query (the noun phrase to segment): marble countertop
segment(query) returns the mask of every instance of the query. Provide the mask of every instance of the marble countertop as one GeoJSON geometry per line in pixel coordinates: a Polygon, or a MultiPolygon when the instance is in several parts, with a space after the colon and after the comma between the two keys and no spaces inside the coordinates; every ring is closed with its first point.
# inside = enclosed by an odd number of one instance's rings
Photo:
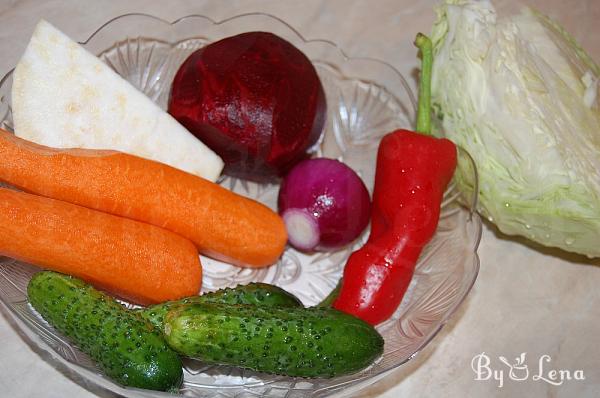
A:
{"type": "MultiPolygon", "coordinates": [[[[492,397],[600,397],[600,263],[548,249],[535,248],[520,240],[503,236],[489,225],[485,225],[480,247],[481,271],[472,292],[449,323],[430,345],[415,358],[356,396],[388,398],[401,396],[492,397]],[[545,375],[550,369],[574,371],[580,370],[586,380],[566,380],[560,385],[554,385],[542,379],[512,380],[499,357],[506,357],[510,363],[525,351],[530,371],[537,375],[542,360],[545,375]],[[473,357],[483,353],[490,357],[492,369],[504,370],[502,386],[498,380],[477,380],[472,368],[473,357]]],[[[307,38],[322,38],[336,41],[349,55],[379,58],[392,64],[408,77],[417,65],[416,52],[412,44],[415,31],[429,32],[434,16],[432,8],[436,1],[396,0],[308,0],[180,1],[132,0],[125,1],[87,0],[0,0],[0,73],[4,74],[17,62],[37,21],[43,17],[75,39],[83,40],[105,21],[127,12],[144,12],[172,20],[188,14],[203,14],[219,19],[246,12],[264,11],[285,19],[307,38]]],[[[105,393],[88,391],[47,363],[20,336],[3,307],[0,319],[0,395],[8,397],[105,397],[105,393]]],[[[558,20],[570,30],[596,60],[600,60],[600,3],[596,0],[531,0],[524,3],[537,7],[558,20]]],[[[495,4],[502,9],[514,7],[514,1],[498,0],[495,4]]]]}

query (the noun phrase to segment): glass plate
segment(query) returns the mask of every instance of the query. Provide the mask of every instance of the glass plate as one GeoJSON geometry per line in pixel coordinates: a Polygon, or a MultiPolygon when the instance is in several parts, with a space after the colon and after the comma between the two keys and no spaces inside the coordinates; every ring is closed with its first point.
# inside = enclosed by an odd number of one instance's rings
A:
{"type": "MultiPolygon", "coordinates": [[[[83,45],[165,109],[168,98],[170,83],[178,67],[191,52],[215,40],[239,33],[254,30],[270,31],[290,41],[312,60],[322,80],[326,94],[328,115],[325,134],[313,151],[317,155],[341,159],[361,175],[368,187],[372,186],[377,145],[383,134],[398,128],[412,128],[414,116],[414,97],[401,74],[390,65],[373,59],[351,58],[332,42],[324,40],[305,40],[296,30],[280,19],[266,14],[251,13],[216,22],[204,16],[187,16],[173,22],[142,14],[129,14],[118,17],[101,26],[83,45]]],[[[305,379],[268,375],[222,366],[210,366],[191,360],[185,362],[185,380],[180,393],[189,397],[296,396],[328,396],[353,392],[374,382],[413,357],[435,336],[467,295],[477,276],[479,265],[477,252],[481,231],[481,221],[474,211],[474,198],[464,200],[452,183],[446,192],[437,233],[422,254],[413,279],[401,305],[392,318],[377,328],[385,340],[384,354],[372,366],[356,374],[330,379],[305,379]]],[[[122,395],[140,397],[168,397],[172,394],[121,387],[103,376],[88,358],[52,329],[27,303],[26,284],[37,268],[0,256],[0,298],[26,336],[48,353],[47,359],[81,384],[91,389],[102,388],[122,395]]],[[[307,305],[315,304],[331,291],[340,277],[345,261],[351,252],[362,245],[368,235],[366,231],[354,244],[332,253],[307,255],[288,248],[277,265],[264,269],[243,269],[203,258],[204,272],[203,291],[256,281],[276,284],[297,295],[307,305]]],[[[278,185],[261,185],[224,177],[220,183],[237,192],[254,198],[274,208],[278,185]]],[[[12,131],[11,98],[12,73],[10,71],[0,83],[0,126],[12,131]]],[[[471,167],[467,155],[461,154],[461,166],[471,167]]]]}

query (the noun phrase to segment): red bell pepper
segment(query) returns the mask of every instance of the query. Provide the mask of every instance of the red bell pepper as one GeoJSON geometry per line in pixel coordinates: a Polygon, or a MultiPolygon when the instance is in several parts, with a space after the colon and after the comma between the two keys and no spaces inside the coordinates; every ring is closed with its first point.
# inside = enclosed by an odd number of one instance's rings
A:
{"type": "Polygon", "coordinates": [[[350,256],[345,266],[340,292],[333,307],[358,317],[371,324],[377,324],[389,318],[398,307],[413,275],[415,266],[424,246],[430,241],[437,227],[444,190],[452,178],[457,162],[457,148],[451,141],[430,136],[430,87],[432,55],[431,41],[420,33],[414,43],[420,48],[423,60],[419,93],[419,103],[417,119],[417,131],[397,130],[388,134],[381,140],[378,151],[371,217],[371,230],[369,238],[365,245],[350,256]]]}

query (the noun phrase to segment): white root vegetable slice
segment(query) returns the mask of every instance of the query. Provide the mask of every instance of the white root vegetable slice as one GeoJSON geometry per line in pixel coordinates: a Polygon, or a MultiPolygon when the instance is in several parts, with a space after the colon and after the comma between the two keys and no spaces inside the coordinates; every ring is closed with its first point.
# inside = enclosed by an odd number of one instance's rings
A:
{"type": "Polygon", "coordinates": [[[218,179],[223,167],[222,159],[188,131],[166,112],[95,56],[44,20],[38,23],[24,54],[13,72],[12,105],[15,134],[20,137],[43,145],[60,148],[112,149],[164,163],[212,181],[218,179]]]}

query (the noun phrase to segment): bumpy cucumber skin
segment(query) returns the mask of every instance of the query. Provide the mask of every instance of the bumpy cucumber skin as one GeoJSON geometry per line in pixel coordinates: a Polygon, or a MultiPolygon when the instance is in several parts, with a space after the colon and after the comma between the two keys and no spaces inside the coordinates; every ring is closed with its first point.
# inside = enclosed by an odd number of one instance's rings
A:
{"type": "Polygon", "coordinates": [[[138,315],[128,310],[108,296],[79,280],[59,273],[45,271],[34,274],[28,285],[28,294],[31,305],[56,329],[74,342],[80,349],[91,357],[106,375],[122,385],[162,391],[174,391],[181,385],[183,378],[181,358],[166,343],[160,332],[138,315]]]}
{"type": "Polygon", "coordinates": [[[336,310],[327,308],[290,308],[208,303],[196,303],[177,306],[167,313],[163,332],[169,345],[183,355],[211,363],[229,365],[252,369],[257,371],[297,377],[332,377],[357,371],[370,365],[383,351],[383,338],[372,326],[361,320],[336,310]]]}
{"type": "Polygon", "coordinates": [[[303,307],[302,303],[297,297],[281,288],[274,285],[263,283],[256,282],[245,285],[239,285],[233,288],[226,288],[211,292],[174,301],[167,302],[155,305],[139,310],[140,314],[158,328],[162,330],[165,317],[168,311],[182,304],[205,303],[242,304],[275,307],[273,306],[290,307],[303,307]]]}

